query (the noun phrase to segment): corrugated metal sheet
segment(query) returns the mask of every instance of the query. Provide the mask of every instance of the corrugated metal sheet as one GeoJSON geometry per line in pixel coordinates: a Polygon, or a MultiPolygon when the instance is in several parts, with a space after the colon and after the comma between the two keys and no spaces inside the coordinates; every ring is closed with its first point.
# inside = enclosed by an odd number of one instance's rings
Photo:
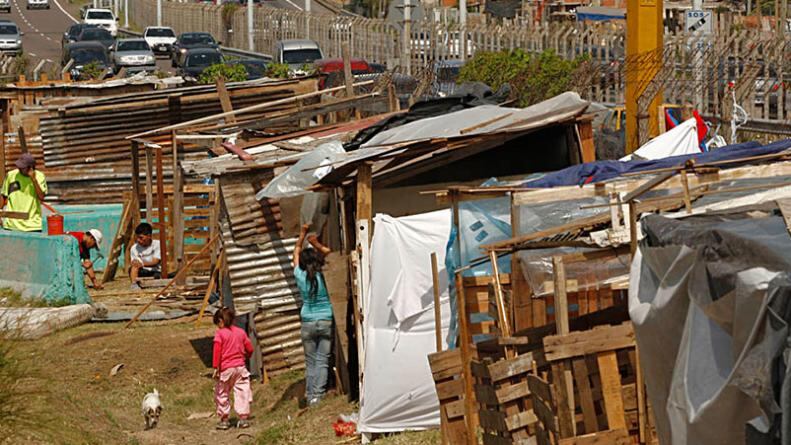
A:
{"type": "Polygon", "coordinates": [[[299,292],[294,278],[291,257],[296,242],[296,238],[287,238],[283,235],[279,202],[275,201],[259,202],[255,200],[256,185],[271,180],[272,171],[266,171],[254,176],[246,175],[240,179],[221,177],[220,186],[225,209],[221,222],[222,240],[226,255],[231,287],[236,311],[242,313],[256,310],[256,329],[262,351],[264,365],[270,376],[290,370],[304,368],[304,357],[300,335],[299,292]]]}
{"type": "MultiPolygon", "coordinates": [[[[96,202],[122,202],[122,192],[127,190],[131,181],[130,142],[125,139],[128,135],[223,112],[215,86],[202,86],[124,95],[97,99],[89,102],[51,108],[41,117],[39,127],[43,148],[44,166],[54,184],[52,195],[61,201],[90,198],[96,202]]],[[[227,85],[234,109],[290,97],[315,90],[315,80],[298,81],[248,82],[227,85]]],[[[206,157],[204,149],[192,144],[184,144],[179,153],[186,160],[198,160],[206,157]]],[[[170,151],[169,134],[149,139],[163,146],[165,157],[165,176],[170,177],[170,151]]],[[[272,112],[294,109],[295,105],[288,104],[254,113],[236,116],[238,122],[261,117],[272,112]]],[[[144,165],[144,154],[141,149],[141,161],[144,165]]]]}

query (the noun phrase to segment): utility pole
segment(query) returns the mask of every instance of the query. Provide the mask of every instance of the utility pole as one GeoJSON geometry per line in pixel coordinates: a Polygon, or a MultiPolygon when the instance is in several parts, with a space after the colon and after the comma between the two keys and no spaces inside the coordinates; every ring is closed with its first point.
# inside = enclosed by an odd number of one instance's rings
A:
{"type": "Polygon", "coordinates": [[[663,47],[663,0],[627,0],[627,22],[626,83],[625,101],[626,109],[626,153],[631,153],[637,149],[641,143],[639,135],[639,123],[641,119],[648,119],[648,129],[649,136],[658,135],[658,109],[662,102],[663,91],[659,90],[646,110],[641,110],[638,105],[638,101],[650,82],[656,76],[664,62],[662,53],[663,47]]]}
{"type": "Polygon", "coordinates": [[[411,11],[412,5],[411,0],[403,0],[404,17],[403,32],[403,40],[402,63],[406,70],[407,74],[412,75],[411,66],[411,44],[412,34],[411,27],[412,23],[411,16],[411,11]]]}
{"type": "Polygon", "coordinates": [[[311,0],[305,0],[305,5],[304,9],[307,14],[306,15],[306,29],[305,34],[308,39],[310,38],[310,21],[311,17],[310,16],[312,4],[311,0]]]}
{"type": "Polygon", "coordinates": [[[115,18],[119,17],[119,14],[120,0],[113,0],[114,14],[115,18]]]}
{"type": "Polygon", "coordinates": [[[129,0],[124,0],[124,16],[125,28],[128,29],[129,27],[129,0]]]}
{"type": "Polygon", "coordinates": [[[157,10],[157,26],[162,26],[162,0],[157,0],[157,6],[156,4],[157,10]]]}
{"type": "Polygon", "coordinates": [[[247,0],[247,16],[248,38],[248,47],[249,51],[253,52],[255,51],[254,30],[254,7],[253,0],[247,0]]]}

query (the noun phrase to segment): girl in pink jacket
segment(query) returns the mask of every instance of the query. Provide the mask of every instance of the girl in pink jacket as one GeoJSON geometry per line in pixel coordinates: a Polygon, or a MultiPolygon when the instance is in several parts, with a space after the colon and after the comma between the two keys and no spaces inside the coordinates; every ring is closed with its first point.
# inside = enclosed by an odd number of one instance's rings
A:
{"type": "Polygon", "coordinates": [[[233,310],[224,307],[214,313],[214,322],[218,327],[214,337],[213,354],[213,377],[216,381],[214,394],[218,417],[221,418],[216,429],[225,430],[230,428],[229,418],[231,409],[230,402],[230,390],[234,391],[234,408],[240,419],[237,425],[241,429],[249,427],[250,405],[252,401],[252,394],[250,382],[250,374],[244,363],[253,353],[253,347],[245,331],[232,324],[236,315],[233,310]]]}

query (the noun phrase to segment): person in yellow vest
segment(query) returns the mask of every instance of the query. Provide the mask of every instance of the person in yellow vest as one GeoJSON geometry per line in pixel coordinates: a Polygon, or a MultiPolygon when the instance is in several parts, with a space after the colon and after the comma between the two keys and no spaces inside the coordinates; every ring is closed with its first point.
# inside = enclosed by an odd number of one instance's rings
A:
{"type": "Polygon", "coordinates": [[[7,211],[27,213],[28,219],[3,218],[3,227],[8,230],[28,232],[42,231],[42,216],[41,203],[44,199],[47,192],[47,185],[45,175],[41,172],[36,170],[36,161],[32,155],[25,153],[14,163],[17,169],[8,172],[0,190],[0,210],[4,207],[7,211]]]}

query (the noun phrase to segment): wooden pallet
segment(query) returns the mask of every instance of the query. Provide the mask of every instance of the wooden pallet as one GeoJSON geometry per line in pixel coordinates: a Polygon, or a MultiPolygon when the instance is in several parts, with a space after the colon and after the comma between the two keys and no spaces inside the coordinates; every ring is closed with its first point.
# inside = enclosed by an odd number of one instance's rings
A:
{"type": "Polygon", "coordinates": [[[428,356],[430,366],[435,383],[435,387],[440,404],[440,412],[442,443],[451,445],[468,443],[464,400],[465,388],[462,371],[461,349],[453,349],[432,354],[428,356]]]}
{"type": "Polygon", "coordinates": [[[513,358],[494,362],[489,359],[472,363],[472,372],[476,380],[475,389],[479,410],[480,425],[483,431],[483,445],[494,445],[518,443],[526,443],[535,433],[535,426],[537,419],[534,413],[527,383],[527,375],[534,370],[533,355],[529,353],[513,358]]]}

